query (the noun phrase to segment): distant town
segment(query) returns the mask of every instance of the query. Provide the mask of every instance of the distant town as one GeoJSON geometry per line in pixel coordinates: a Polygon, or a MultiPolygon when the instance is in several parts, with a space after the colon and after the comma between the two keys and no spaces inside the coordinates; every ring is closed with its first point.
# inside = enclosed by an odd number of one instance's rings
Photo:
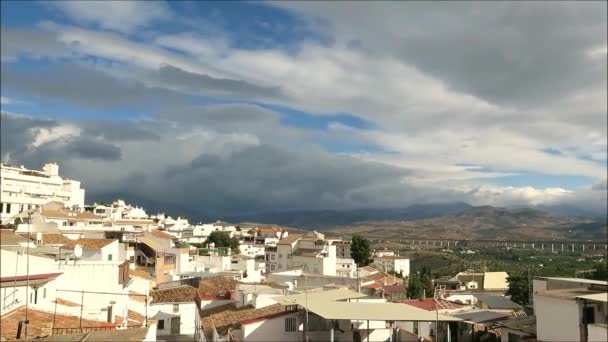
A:
{"type": "Polygon", "coordinates": [[[2,340],[62,341],[66,340],[175,341],[555,341],[605,341],[608,330],[608,284],[605,271],[606,249],[604,241],[573,244],[515,241],[467,241],[463,239],[372,239],[354,235],[348,239],[318,231],[301,231],[278,226],[216,222],[201,223],[163,213],[148,213],[145,208],[117,199],[111,203],[86,203],[85,190],[79,181],[61,178],[59,164],[47,163],[39,171],[3,164],[1,168],[1,334],[2,340]],[[552,259],[556,259],[558,269],[551,270],[552,259]]]}

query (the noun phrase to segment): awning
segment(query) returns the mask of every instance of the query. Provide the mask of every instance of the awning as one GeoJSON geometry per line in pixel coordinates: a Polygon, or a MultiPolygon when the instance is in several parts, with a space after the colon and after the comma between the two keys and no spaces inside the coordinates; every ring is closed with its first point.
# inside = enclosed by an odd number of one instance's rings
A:
{"type": "Polygon", "coordinates": [[[364,302],[322,302],[309,300],[308,306],[308,310],[326,319],[337,320],[360,320],[383,321],[422,321],[426,322],[435,321],[461,321],[461,319],[445,315],[439,314],[433,311],[428,311],[401,304],[385,302],[384,303],[364,302]]]}
{"type": "Polygon", "coordinates": [[[608,293],[604,292],[605,293],[600,293],[585,295],[575,297],[579,299],[584,299],[588,300],[604,302],[608,302],[608,293]]]}
{"type": "Polygon", "coordinates": [[[302,303],[305,303],[306,299],[310,300],[312,299],[323,302],[339,301],[343,300],[367,297],[367,295],[357,292],[343,288],[339,289],[319,292],[313,292],[303,293],[273,298],[274,300],[283,305],[294,305],[302,303]]]}
{"type": "Polygon", "coordinates": [[[329,291],[315,292],[272,298],[282,305],[298,305],[328,320],[356,320],[389,321],[462,321],[458,318],[439,314],[433,311],[428,311],[402,304],[383,302],[360,302],[352,301],[348,302],[339,300],[353,299],[367,297],[366,295],[346,289],[338,289],[329,291]]]}

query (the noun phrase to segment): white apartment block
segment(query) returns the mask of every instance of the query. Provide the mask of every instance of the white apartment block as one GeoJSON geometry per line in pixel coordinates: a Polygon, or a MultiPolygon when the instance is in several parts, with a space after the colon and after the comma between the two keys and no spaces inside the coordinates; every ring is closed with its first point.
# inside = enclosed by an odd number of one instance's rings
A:
{"type": "Polygon", "coordinates": [[[410,270],[410,262],[409,258],[400,256],[390,255],[383,255],[375,258],[372,264],[374,267],[384,272],[390,272],[388,271],[399,273],[401,271],[404,277],[409,276],[410,270]]]}
{"type": "Polygon", "coordinates": [[[12,223],[15,216],[21,212],[36,208],[50,201],[59,201],[64,203],[68,207],[75,207],[84,208],[85,189],[81,189],[81,185],[79,181],[64,179],[59,176],[59,168],[57,164],[53,163],[48,163],[43,166],[42,171],[26,169],[23,166],[19,167],[12,166],[5,164],[0,164],[0,184],[2,184],[0,196],[0,219],[2,224],[12,223]]]}
{"type": "Polygon", "coordinates": [[[308,273],[312,273],[326,275],[336,275],[336,246],[330,245],[327,241],[320,239],[316,236],[305,236],[292,234],[277,243],[276,252],[271,248],[267,248],[266,255],[267,271],[272,272],[281,272],[296,269],[301,269],[308,273]]]}

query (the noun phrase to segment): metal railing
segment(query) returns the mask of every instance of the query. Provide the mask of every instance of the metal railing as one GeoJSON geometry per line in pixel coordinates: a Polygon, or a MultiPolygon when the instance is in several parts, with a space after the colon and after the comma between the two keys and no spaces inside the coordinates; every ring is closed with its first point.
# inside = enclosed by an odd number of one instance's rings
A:
{"type": "MultiPolygon", "coordinates": [[[[92,331],[109,331],[116,330],[121,327],[117,325],[107,325],[109,326],[87,327],[74,327],[56,328],[52,328],[52,335],[62,335],[80,333],[84,333],[92,331]]],[[[140,325],[129,325],[125,328],[129,329],[132,328],[137,328],[141,327],[141,323],[140,325]]]]}

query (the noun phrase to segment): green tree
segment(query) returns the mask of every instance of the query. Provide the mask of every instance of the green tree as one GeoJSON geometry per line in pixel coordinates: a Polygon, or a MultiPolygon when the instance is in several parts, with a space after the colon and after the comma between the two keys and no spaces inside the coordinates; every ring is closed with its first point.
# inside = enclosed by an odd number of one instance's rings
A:
{"type": "Polygon", "coordinates": [[[508,283],[509,287],[505,295],[509,295],[513,301],[523,305],[529,304],[529,283],[527,275],[510,275],[508,278],[508,283]]]}
{"type": "Polygon", "coordinates": [[[215,247],[230,247],[233,253],[238,254],[239,252],[239,241],[235,237],[231,238],[228,232],[218,231],[213,231],[210,235],[208,239],[208,243],[214,243],[215,247]]]}
{"type": "Polygon", "coordinates": [[[357,235],[352,237],[351,248],[351,255],[358,267],[369,265],[373,260],[371,257],[371,248],[369,240],[357,235]]]}

